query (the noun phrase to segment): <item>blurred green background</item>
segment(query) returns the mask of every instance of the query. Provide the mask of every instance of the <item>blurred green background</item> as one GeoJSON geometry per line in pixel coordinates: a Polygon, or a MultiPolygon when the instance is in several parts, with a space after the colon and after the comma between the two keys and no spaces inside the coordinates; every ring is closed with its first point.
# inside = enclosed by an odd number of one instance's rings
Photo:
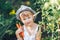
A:
{"type": "Polygon", "coordinates": [[[16,40],[16,39],[15,31],[17,30],[16,23],[21,23],[23,25],[21,22],[22,21],[17,20],[16,17],[15,12],[16,14],[17,9],[20,8],[21,5],[26,5],[30,7],[37,12],[39,12],[39,14],[35,17],[37,17],[35,21],[35,22],[39,24],[42,29],[42,35],[41,33],[42,37],[41,36],[42,40],[59,40],[60,36],[59,37],[60,23],[60,0],[0,0],[0,40],[16,40]]]}

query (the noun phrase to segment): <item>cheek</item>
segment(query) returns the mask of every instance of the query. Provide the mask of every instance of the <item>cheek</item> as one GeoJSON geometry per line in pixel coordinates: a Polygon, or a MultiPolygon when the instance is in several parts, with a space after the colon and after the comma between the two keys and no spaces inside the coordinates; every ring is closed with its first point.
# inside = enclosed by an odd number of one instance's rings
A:
{"type": "Polygon", "coordinates": [[[30,20],[31,21],[35,20],[34,19],[33,16],[30,20]]]}

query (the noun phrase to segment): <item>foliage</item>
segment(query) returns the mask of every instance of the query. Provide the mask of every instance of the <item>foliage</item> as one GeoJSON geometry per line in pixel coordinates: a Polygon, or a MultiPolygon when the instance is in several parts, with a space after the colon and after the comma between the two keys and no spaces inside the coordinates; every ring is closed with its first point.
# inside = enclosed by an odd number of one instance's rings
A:
{"type": "Polygon", "coordinates": [[[46,30],[45,32],[46,32],[46,35],[45,34],[43,34],[44,33],[44,31],[42,32],[43,35],[45,35],[45,38],[43,38],[43,40],[47,39],[46,40],[58,40],[58,31],[56,31],[58,29],[58,25],[60,25],[60,24],[58,24],[59,21],[58,20],[60,18],[60,13],[59,12],[60,9],[59,9],[59,6],[60,4],[58,3],[58,0],[49,0],[49,1],[46,1],[46,0],[41,2],[44,2],[43,5],[42,5],[43,7],[42,7],[42,22],[39,23],[45,25],[45,29],[44,30],[46,30]],[[47,32],[46,31],[47,31],[47,32]]]}

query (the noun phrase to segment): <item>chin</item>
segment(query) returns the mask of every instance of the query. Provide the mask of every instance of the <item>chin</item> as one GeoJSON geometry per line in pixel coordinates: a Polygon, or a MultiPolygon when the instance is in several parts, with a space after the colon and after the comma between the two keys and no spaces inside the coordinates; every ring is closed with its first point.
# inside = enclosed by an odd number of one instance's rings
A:
{"type": "Polygon", "coordinates": [[[33,24],[30,24],[32,23],[28,24],[29,26],[33,24]]]}

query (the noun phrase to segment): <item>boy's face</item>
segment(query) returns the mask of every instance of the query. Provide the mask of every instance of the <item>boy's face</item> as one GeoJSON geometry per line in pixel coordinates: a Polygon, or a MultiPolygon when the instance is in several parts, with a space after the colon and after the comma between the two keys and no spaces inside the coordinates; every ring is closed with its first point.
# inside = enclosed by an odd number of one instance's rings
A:
{"type": "Polygon", "coordinates": [[[29,11],[25,11],[21,13],[20,14],[20,18],[24,25],[31,25],[34,21],[33,20],[34,18],[33,13],[32,13],[29,11]]]}

